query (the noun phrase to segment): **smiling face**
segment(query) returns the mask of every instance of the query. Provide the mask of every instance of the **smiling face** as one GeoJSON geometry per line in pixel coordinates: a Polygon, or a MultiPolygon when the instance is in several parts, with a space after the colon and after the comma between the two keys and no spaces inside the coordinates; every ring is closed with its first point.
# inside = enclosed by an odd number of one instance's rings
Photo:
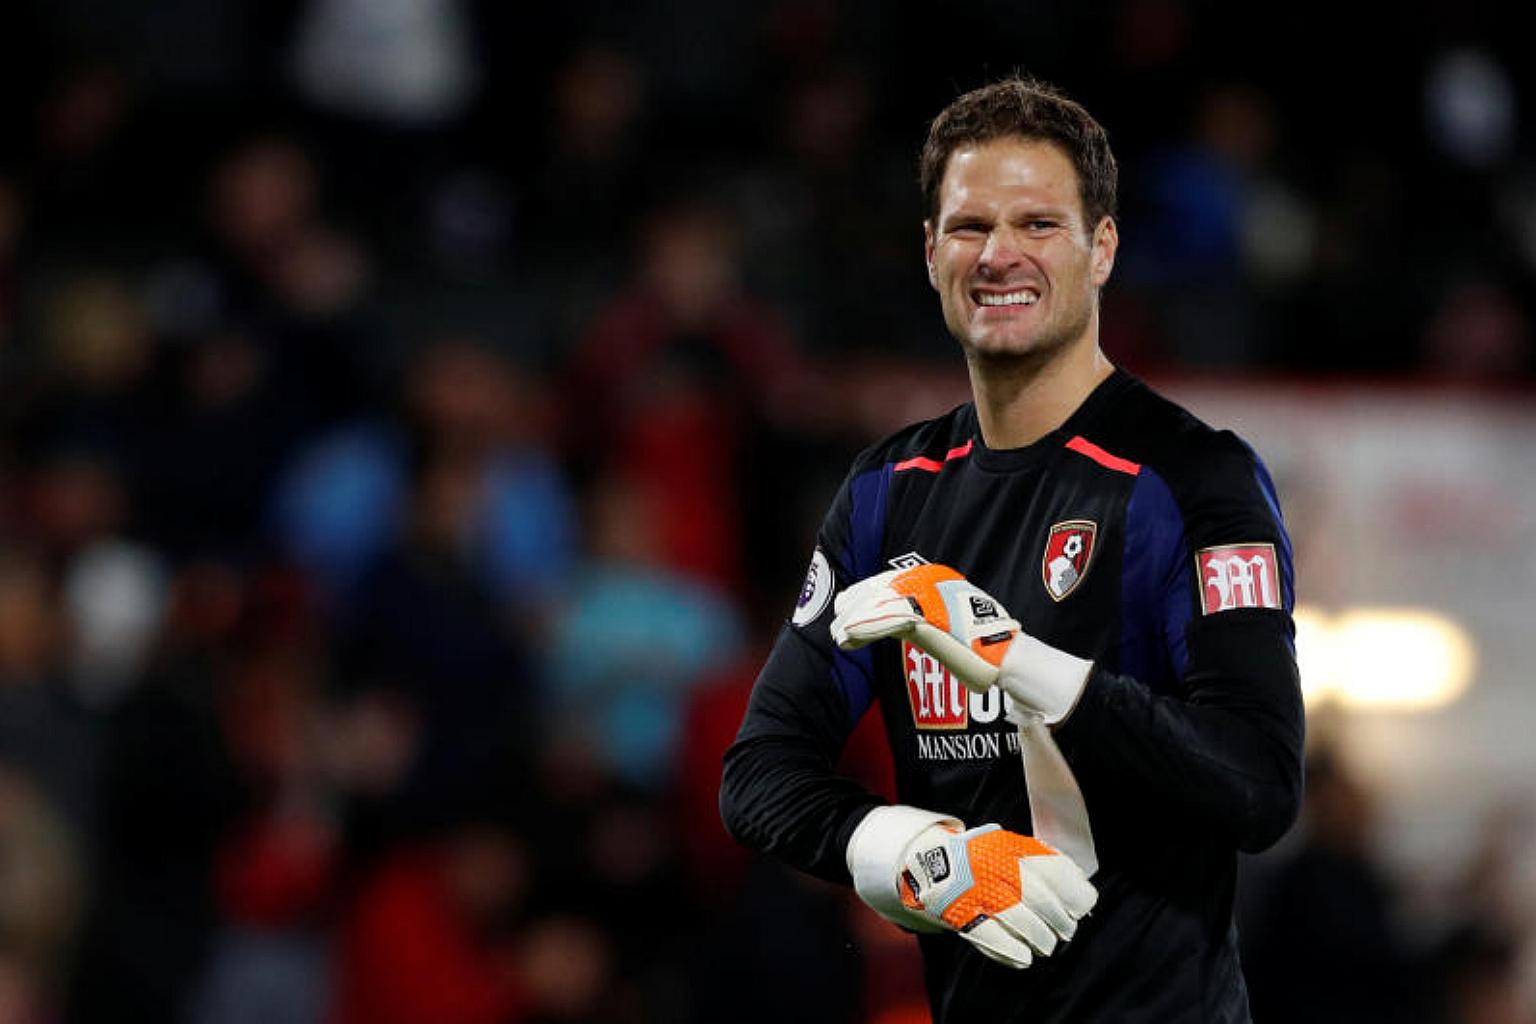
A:
{"type": "Polygon", "coordinates": [[[939,293],[947,326],[972,360],[1028,358],[1043,360],[1086,339],[1096,339],[1097,294],[1112,270],[1118,238],[1113,218],[1103,217],[1096,226],[1085,223],[1077,175],[1070,159],[1056,143],[1007,136],[953,150],[944,171],[935,218],[925,223],[925,251],[930,281],[939,293]]]}

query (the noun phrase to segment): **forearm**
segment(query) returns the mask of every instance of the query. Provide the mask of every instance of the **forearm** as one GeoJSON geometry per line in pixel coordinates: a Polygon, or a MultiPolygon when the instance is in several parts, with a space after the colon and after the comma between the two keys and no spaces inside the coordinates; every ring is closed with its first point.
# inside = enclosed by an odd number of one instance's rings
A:
{"type": "MultiPolygon", "coordinates": [[[[783,631],[756,684],[738,738],[725,755],[719,804],[724,825],[738,841],[822,878],[843,883],[850,881],[844,854],[850,835],[870,808],[885,802],[852,780],[838,774],[835,766],[856,718],[833,679],[837,671],[825,655],[792,629],[783,631]]],[[[842,654],[842,672],[865,671],[842,654]]]]}
{"type": "Polygon", "coordinates": [[[837,775],[819,755],[790,737],[761,737],[737,742],[726,755],[720,795],[720,810],[725,827],[738,841],[817,877],[846,884],[851,881],[844,853],[850,836],[868,810],[884,802],[851,780],[837,775]]]}
{"type": "Polygon", "coordinates": [[[1303,724],[1299,680],[1286,638],[1272,616],[1247,615],[1223,620],[1218,631],[1201,622],[1189,631],[1190,665],[1183,697],[1157,695],[1135,680],[1095,668],[1078,706],[1057,734],[1082,770],[1113,781],[1117,793],[1176,820],[1188,821],[1227,837],[1241,850],[1258,851],[1274,843],[1294,822],[1300,803],[1303,724]]]}

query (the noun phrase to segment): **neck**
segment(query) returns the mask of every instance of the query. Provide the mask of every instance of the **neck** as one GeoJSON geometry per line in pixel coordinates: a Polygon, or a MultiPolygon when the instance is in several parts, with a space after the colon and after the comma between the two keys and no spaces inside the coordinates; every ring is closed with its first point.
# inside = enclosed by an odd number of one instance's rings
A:
{"type": "Polygon", "coordinates": [[[1063,424],[1097,386],[1112,373],[1114,368],[1099,348],[1096,339],[1089,335],[1061,350],[1036,357],[996,359],[968,356],[968,369],[983,440],[990,449],[1006,449],[1027,446],[1063,424]]]}

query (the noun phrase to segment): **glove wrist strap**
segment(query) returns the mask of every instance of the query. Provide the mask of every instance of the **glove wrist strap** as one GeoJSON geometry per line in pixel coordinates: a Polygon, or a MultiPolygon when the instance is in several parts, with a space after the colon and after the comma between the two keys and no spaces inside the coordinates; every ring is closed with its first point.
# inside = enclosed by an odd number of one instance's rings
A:
{"type": "Polygon", "coordinates": [[[1074,709],[1087,681],[1093,663],[1044,643],[1027,633],[1022,632],[1016,635],[1001,664],[998,683],[1015,701],[1040,714],[1047,725],[1057,725],[1074,709]]]}
{"type": "Polygon", "coordinates": [[[882,916],[898,925],[912,930],[929,932],[944,930],[935,921],[906,907],[901,900],[899,885],[904,856],[911,842],[925,830],[935,825],[947,825],[963,831],[965,823],[954,817],[905,805],[876,807],[857,826],[849,841],[846,857],[856,891],[863,901],[882,916]]]}

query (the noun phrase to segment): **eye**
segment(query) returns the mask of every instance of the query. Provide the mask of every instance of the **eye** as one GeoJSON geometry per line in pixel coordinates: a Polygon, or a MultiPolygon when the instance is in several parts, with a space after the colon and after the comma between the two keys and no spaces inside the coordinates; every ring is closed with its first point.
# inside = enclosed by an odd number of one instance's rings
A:
{"type": "Polygon", "coordinates": [[[960,234],[969,235],[982,234],[986,233],[989,229],[987,225],[981,222],[973,221],[964,221],[953,225],[950,229],[950,234],[960,234]]]}
{"type": "Polygon", "coordinates": [[[1052,230],[1058,226],[1056,221],[1048,219],[1040,219],[1036,218],[1027,222],[1027,228],[1032,231],[1041,232],[1052,230]]]}

